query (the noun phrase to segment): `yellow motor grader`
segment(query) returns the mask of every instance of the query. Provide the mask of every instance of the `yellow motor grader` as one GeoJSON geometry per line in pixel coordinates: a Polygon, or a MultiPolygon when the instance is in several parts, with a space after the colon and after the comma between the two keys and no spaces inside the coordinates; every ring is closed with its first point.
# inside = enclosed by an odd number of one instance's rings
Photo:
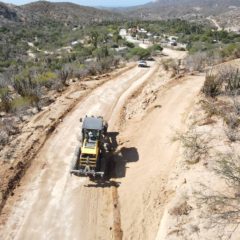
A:
{"type": "Polygon", "coordinates": [[[77,148],[73,159],[71,168],[70,173],[75,175],[82,176],[96,177],[98,176],[103,177],[106,172],[107,164],[106,155],[109,150],[109,147],[107,141],[107,130],[108,126],[106,122],[104,121],[102,117],[96,117],[92,116],[90,117],[86,116],[83,121],[81,135],[82,133],[81,144],[77,148]]]}

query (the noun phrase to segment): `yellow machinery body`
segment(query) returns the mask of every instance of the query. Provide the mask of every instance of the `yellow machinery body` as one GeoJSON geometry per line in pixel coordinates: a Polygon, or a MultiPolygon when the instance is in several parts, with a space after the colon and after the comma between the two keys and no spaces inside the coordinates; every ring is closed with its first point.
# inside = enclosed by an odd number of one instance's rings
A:
{"type": "Polygon", "coordinates": [[[82,147],[81,146],[80,164],[82,166],[87,166],[91,167],[96,168],[97,164],[97,161],[99,157],[100,152],[99,141],[92,143],[87,141],[89,140],[85,139],[82,147]]]}

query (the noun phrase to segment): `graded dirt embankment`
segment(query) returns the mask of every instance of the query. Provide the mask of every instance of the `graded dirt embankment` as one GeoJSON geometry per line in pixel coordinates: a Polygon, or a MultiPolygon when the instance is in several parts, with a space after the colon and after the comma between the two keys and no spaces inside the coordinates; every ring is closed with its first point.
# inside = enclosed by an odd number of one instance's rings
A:
{"type": "MultiPolygon", "coordinates": [[[[151,64],[150,68],[133,68],[99,86],[86,96],[64,117],[62,121],[49,137],[34,159],[32,159],[32,164],[12,196],[8,200],[2,212],[0,219],[0,236],[4,239],[112,239],[155,239],[165,203],[171,193],[165,191],[164,187],[178,154],[178,145],[170,143],[172,128],[184,128],[184,119],[203,82],[203,77],[192,77],[172,80],[164,77],[166,73],[157,62],[151,64]],[[112,180],[101,184],[91,182],[86,178],[80,178],[69,175],[69,169],[77,141],[77,134],[80,130],[79,118],[87,115],[102,115],[109,123],[109,129],[116,138],[119,146],[113,159],[114,163],[111,173],[112,180]],[[122,109],[134,109],[129,105],[136,104],[133,99],[147,89],[154,88],[146,94],[155,94],[154,101],[153,99],[139,116],[136,110],[129,120],[123,119],[122,131],[118,132],[120,126],[119,119],[122,114],[122,109]],[[143,89],[137,95],[138,89],[143,89]]],[[[177,52],[167,52],[176,56],[177,52]]],[[[144,102],[146,96],[142,96],[144,102]]]]}
{"type": "Polygon", "coordinates": [[[121,184],[119,191],[123,235],[123,239],[155,239],[163,212],[165,205],[168,201],[173,193],[168,191],[165,187],[171,172],[179,155],[178,144],[172,143],[171,139],[174,135],[175,129],[185,129],[185,120],[204,81],[204,76],[191,76],[174,80],[168,83],[157,93],[156,100],[150,104],[147,110],[148,114],[142,118],[132,117],[127,123],[121,141],[126,143],[121,146],[121,150],[127,162],[126,177],[121,179],[121,184]]]}

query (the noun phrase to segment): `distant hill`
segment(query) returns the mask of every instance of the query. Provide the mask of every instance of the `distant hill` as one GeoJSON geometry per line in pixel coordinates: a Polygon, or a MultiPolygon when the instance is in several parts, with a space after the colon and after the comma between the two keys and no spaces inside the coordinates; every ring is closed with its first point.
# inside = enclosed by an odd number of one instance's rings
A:
{"type": "Polygon", "coordinates": [[[197,12],[203,14],[201,15],[205,15],[214,14],[212,15],[219,14],[225,12],[229,10],[233,7],[240,7],[240,0],[158,0],[147,4],[143,6],[142,7],[146,8],[155,13],[158,11],[160,11],[159,13],[166,17],[167,16],[172,16],[170,17],[178,16],[180,15],[189,13],[189,11],[197,12]]]}
{"type": "Polygon", "coordinates": [[[205,21],[208,16],[217,16],[221,23],[224,17],[225,27],[227,21],[229,26],[231,23],[231,14],[234,9],[234,15],[240,15],[240,0],[157,0],[147,3],[147,4],[129,8],[122,8],[110,9],[112,10],[124,14],[133,18],[139,18],[145,20],[156,20],[174,18],[180,18],[190,20],[205,21]]]}
{"type": "Polygon", "coordinates": [[[77,4],[60,2],[56,3],[49,2],[45,1],[39,1],[28,4],[20,6],[16,6],[0,2],[0,24],[9,23],[17,23],[22,22],[29,23],[27,22],[33,23],[44,19],[48,19],[55,20],[60,22],[76,24],[83,23],[99,22],[109,20],[113,20],[123,18],[120,14],[109,12],[111,11],[97,9],[78,5],[77,4]]]}
{"type": "Polygon", "coordinates": [[[19,7],[13,5],[7,4],[0,2],[0,25],[1,23],[12,22],[20,22],[22,17],[21,10],[19,7]]]}
{"type": "Polygon", "coordinates": [[[46,1],[40,1],[20,6],[16,6],[11,4],[0,3],[0,26],[4,24],[29,23],[33,24],[45,20],[53,20],[64,23],[76,25],[83,24],[90,24],[93,22],[98,22],[115,20],[130,19],[152,20],[156,20],[174,18],[182,18],[182,19],[198,21],[206,23],[208,17],[213,16],[224,28],[230,28],[238,26],[240,13],[240,0],[156,0],[143,5],[125,8],[99,8],[99,9],[77,5],[72,3],[62,2],[55,3],[46,1]]]}

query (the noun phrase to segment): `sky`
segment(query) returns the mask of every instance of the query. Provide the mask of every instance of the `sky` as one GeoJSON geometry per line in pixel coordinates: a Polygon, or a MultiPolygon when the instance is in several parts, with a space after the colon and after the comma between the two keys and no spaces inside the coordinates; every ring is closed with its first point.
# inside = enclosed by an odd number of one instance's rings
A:
{"type": "MultiPolygon", "coordinates": [[[[51,2],[71,2],[76,3],[80,5],[91,6],[96,6],[115,7],[123,7],[139,5],[144,4],[151,1],[152,0],[55,0],[57,1],[51,0],[51,2]]],[[[9,3],[11,3],[17,5],[25,4],[30,2],[34,2],[34,0],[2,0],[2,2],[9,3]]]]}

